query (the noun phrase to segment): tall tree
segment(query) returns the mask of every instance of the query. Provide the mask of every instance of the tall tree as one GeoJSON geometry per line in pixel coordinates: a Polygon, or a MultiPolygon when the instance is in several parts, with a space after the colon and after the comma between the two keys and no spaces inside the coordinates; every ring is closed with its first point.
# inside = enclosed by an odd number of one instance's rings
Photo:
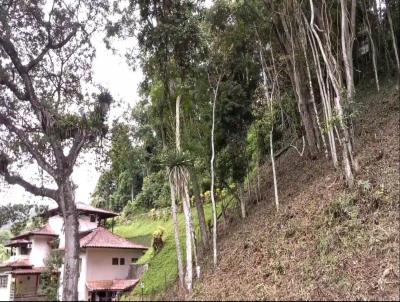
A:
{"type": "Polygon", "coordinates": [[[111,100],[111,95],[104,91],[95,96],[90,96],[82,86],[82,82],[91,83],[91,60],[95,54],[90,42],[91,35],[98,27],[103,17],[102,13],[107,8],[106,1],[81,1],[67,4],[62,1],[52,1],[48,9],[45,1],[1,0],[0,5],[0,111],[0,173],[9,184],[21,186],[33,195],[46,197],[54,200],[58,203],[64,219],[66,244],[64,257],[63,300],[77,300],[79,239],[78,234],[78,222],[74,197],[75,186],[72,181],[71,175],[79,155],[83,148],[92,146],[98,137],[103,135],[107,130],[104,124],[111,100]],[[50,187],[44,187],[24,178],[22,169],[18,169],[19,164],[34,161],[51,181],[50,187]]]}
{"type": "Polygon", "coordinates": [[[349,130],[343,108],[343,95],[342,97],[343,83],[339,63],[340,59],[340,55],[334,53],[331,36],[332,36],[332,31],[329,24],[330,24],[329,16],[323,13],[327,3],[323,1],[316,3],[310,0],[310,7],[311,11],[310,22],[310,27],[317,43],[319,51],[325,64],[330,84],[334,92],[333,102],[337,119],[337,123],[340,130],[337,135],[342,148],[342,160],[344,173],[347,185],[351,188],[354,184],[354,170],[356,170],[357,165],[354,156],[352,142],[350,138],[349,130]],[[319,31],[323,29],[323,33],[319,31]]]}
{"type": "Polygon", "coordinates": [[[296,98],[304,134],[306,138],[308,148],[308,152],[311,158],[315,158],[318,152],[318,133],[315,132],[319,128],[315,125],[316,121],[314,109],[310,105],[313,103],[309,101],[311,94],[307,85],[301,84],[307,82],[305,68],[303,61],[298,59],[298,54],[301,48],[301,40],[295,37],[301,37],[300,24],[296,24],[298,11],[300,3],[296,1],[283,1],[279,3],[269,0],[265,2],[268,10],[273,13],[271,17],[275,35],[283,53],[287,58],[287,66],[288,72],[296,98]]]}
{"type": "MultiPolygon", "coordinates": [[[[370,21],[369,13],[370,14],[369,10],[370,6],[368,0],[366,4],[366,0],[361,0],[362,4],[364,16],[364,22],[366,30],[368,34],[370,44],[369,44],[372,51],[372,58],[374,74],[375,78],[375,82],[377,90],[378,92],[380,89],[379,78],[378,73],[377,52],[377,48],[374,40],[372,31],[373,31],[370,21]]],[[[343,15],[343,10],[342,13],[343,15]]]]}
{"type": "MultiPolygon", "coordinates": [[[[391,12],[390,4],[392,3],[396,3],[396,1],[392,1],[386,0],[386,8],[387,16],[389,24],[390,31],[394,54],[396,62],[397,69],[398,75],[398,81],[400,81],[400,62],[398,50],[398,46],[394,28],[392,19],[391,12]]],[[[398,84],[398,90],[400,84],[398,84]]]]}

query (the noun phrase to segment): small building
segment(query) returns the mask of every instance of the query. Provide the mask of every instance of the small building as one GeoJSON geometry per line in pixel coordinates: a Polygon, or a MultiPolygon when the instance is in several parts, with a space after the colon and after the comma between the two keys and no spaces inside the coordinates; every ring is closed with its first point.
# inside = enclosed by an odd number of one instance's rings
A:
{"type": "MultiPolygon", "coordinates": [[[[109,301],[118,300],[121,294],[133,289],[139,281],[136,275],[132,274],[132,264],[146,252],[148,248],[140,244],[134,243],[114,234],[104,227],[106,220],[118,216],[116,213],[97,208],[81,203],[77,203],[77,208],[79,215],[79,226],[80,244],[78,294],[79,300],[100,301],[109,301]]],[[[59,208],[54,208],[45,213],[48,218],[48,223],[39,229],[21,234],[12,238],[6,246],[10,249],[11,257],[7,262],[0,264],[0,301],[32,301],[45,299],[41,284],[41,275],[47,270],[46,263],[52,251],[63,253],[65,247],[64,224],[59,208]]],[[[59,289],[58,294],[61,299],[62,293],[63,265],[60,270],[52,273],[59,278],[59,289]]]]}

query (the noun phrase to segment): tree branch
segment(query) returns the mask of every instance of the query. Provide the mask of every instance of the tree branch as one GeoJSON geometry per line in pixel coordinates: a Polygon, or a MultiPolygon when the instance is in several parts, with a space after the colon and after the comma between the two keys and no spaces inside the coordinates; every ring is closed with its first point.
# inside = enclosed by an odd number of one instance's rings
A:
{"type": "Polygon", "coordinates": [[[14,185],[18,185],[24,188],[28,192],[34,195],[39,196],[47,197],[57,201],[57,191],[55,190],[42,187],[40,188],[28,182],[18,175],[11,175],[8,169],[8,165],[10,162],[8,158],[4,153],[0,153],[0,175],[3,175],[7,183],[14,185]]]}
{"type": "Polygon", "coordinates": [[[26,71],[29,71],[35,67],[43,58],[48,52],[51,49],[59,49],[63,47],[65,45],[76,35],[79,25],[80,24],[75,24],[72,31],[66,38],[59,42],[54,44],[52,41],[50,36],[48,37],[49,41],[48,43],[43,49],[37,57],[29,62],[25,67],[26,71]]]}
{"type": "Polygon", "coordinates": [[[34,157],[37,162],[39,166],[52,176],[55,177],[56,173],[52,166],[46,162],[45,158],[40,154],[37,149],[29,139],[25,132],[14,125],[13,121],[6,116],[4,114],[0,113],[0,124],[4,125],[9,131],[16,134],[21,141],[26,147],[30,153],[34,157]]]}
{"type": "Polygon", "coordinates": [[[0,85],[4,85],[11,90],[16,97],[21,100],[24,101],[28,100],[27,94],[26,93],[21,91],[14,82],[10,80],[9,76],[7,75],[5,70],[0,66],[0,85]]]}
{"type": "Polygon", "coordinates": [[[72,146],[67,157],[67,162],[69,163],[70,167],[73,167],[76,161],[81,149],[86,141],[87,135],[86,131],[83,128],[82,130],[78,130],[78,131],[74,139],[73,145],[72,146]]]}
{"type": "MultiPolygon", "coordinates": [[[[60,159],[63,158],[62,148],[61,145],[52,138],[52,126],[54,123],[54,119],[51,114],[47,111],[37,98],[31,79],[27,71],[27,68],[22,64],[17,52],[13,44],[9,39],[4,39],[0,34],[0,46],[2,46],[10,58],[13,64],[17,70],[23,80],[28,100],[31,104],[34,111],[37,117],[41,123],[42,128],[49,138],[50,142],[55,154],[56,159],[59,166],[61,165],[60,159]]],[[[5,20],[1,20],[2,22],[5,20]]]]}

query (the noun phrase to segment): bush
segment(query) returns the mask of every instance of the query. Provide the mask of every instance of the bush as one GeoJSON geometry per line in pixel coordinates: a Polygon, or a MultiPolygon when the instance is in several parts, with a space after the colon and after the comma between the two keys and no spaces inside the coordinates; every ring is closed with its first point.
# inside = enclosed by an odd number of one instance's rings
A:
{"type": "Polygon", "coordinates": [[[53,251],[50,255],[46,262],[46,271],[41,274],[42,291],[49,301],[58,301],[58,284],[59,286],[58,273],[59,269],[62,263],[62,258],[59,252],[53,251]]]}
{"type": "Polygon", "coordinates": [[[358,209],[356,205],[356,200],[354,196],[350,194],[344,194],[337,199],[339,200],[334,201],[327,210],[327,214],[329,219],[329,224],[340,223],[345,221],[354,219],[358,217],[358,209]]]}
{"type": "Polygon", "coordinates": [[[162,248],[164,244],[164,240],[163,237],[165,233],[165,229],[162,227],[158,227],[158,229],[157,230],[153,232],[153,241],[152,245],[155,252],[158,253],[162,248]]]}

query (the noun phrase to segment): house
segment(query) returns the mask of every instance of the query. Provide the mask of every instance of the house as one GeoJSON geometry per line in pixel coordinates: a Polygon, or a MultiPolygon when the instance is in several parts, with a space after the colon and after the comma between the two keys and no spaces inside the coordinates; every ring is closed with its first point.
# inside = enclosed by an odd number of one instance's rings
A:
{"type": "MultiPolygon", "coordinates": [[[[97,208],[81,203],[77,203],[77,208],[79,215],[79,226],[80,248],[78,292],[79,300],[100,301],[106,301],[117,300],[121,294],[134,288],[139,281],[134,272],[132,264],[148,249],[144,246],[134,243],[114,234],[104,227],[106,220],[118,216],[113,212],[97,208]]],[[[10,248],[11,257],[8,261],[0,265],[0,301],[24,301],[41,300],[45,299],[41,286],[41,276],[46,270],[46,262],[53,250],[63,253],[65,246],[63,219],[58,208],[50,209],[45,215],[49,218],[47,224],[38,229],[21,234],[12,238],[6,246],[10,248]]],[[[61,299],[62,293],[63,265],[60,270],[53,273],[58,276],[60,283],[58,294],[61,299]]]]}

